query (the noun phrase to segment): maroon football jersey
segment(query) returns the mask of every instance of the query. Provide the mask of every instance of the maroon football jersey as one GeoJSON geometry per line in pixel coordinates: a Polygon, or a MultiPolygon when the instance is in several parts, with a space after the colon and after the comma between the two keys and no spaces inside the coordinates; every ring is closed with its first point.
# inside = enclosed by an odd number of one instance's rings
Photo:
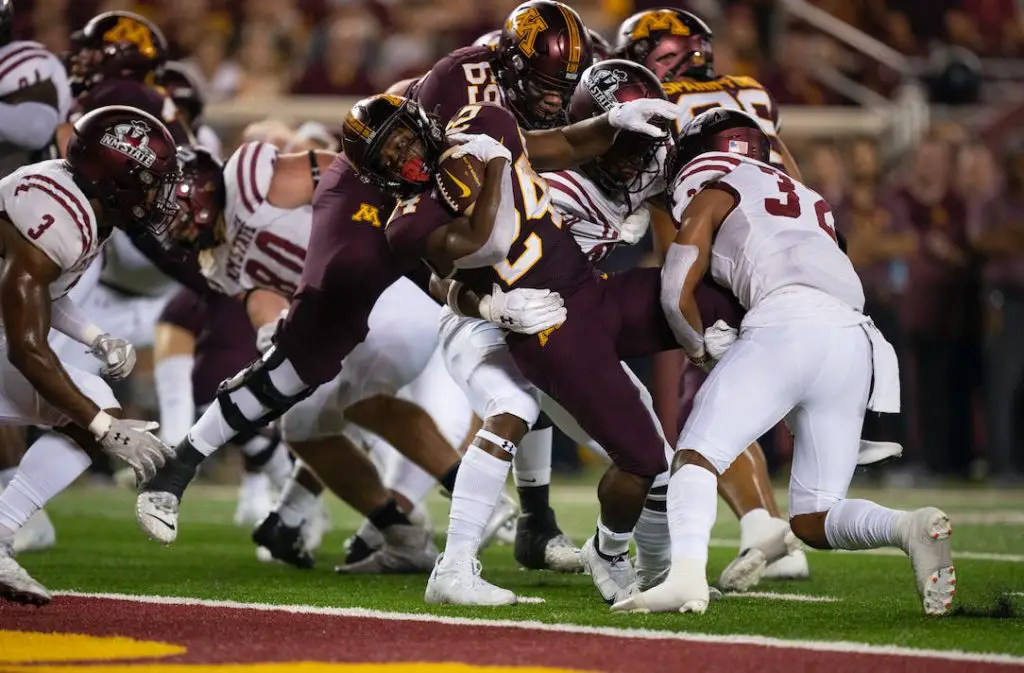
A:
{"type": "Polygon", "coordinates": [[[444,125],[464,106],[487,103],[505,106],[505,100],[494,74],[491,61],[494,57],[494,51],[487,47],[471,47],[457,49],[436,63],[430,71],[410,87],[408,94],[420,103],[426,113],[437,116],[444,125]]]}
{"type": "Polygon", "coordinates": [[[150,114],[165,124],[177,144],[189,144],[191,140],[185,124],[181,118],[173,101],[161,87],[151,86],[139,81],[126,79],[107,79],[98,83],[76,99],[69,115],[69,121],[73,123],[84,114],[101,107],[116,105],[124,105],[140,109],[150,114]]]}
{"type": "MultiPolygon", "coordinates": [[[[489,292],[493,283],[498,281],[504,288],[519,287],[548,288],[568,295],[588,280],[596,277],[582,250],[562,225],[561,216],[553,206],[546,182],[533,170],[525,153],[523,140],[514,116],[502,107],[489,104],[464,106],[448,124],[447,133],[485,134],[502,143],[512,153],[512,183],[519,230],[506,260],[492,267],[459,271],[459,278],[476,291],[489,292]]],[[[424,256],[428,234],[454,218],[436,189],[397,204],[387,227],[388,242],[399,257],[407,260],[424,256]]]]}

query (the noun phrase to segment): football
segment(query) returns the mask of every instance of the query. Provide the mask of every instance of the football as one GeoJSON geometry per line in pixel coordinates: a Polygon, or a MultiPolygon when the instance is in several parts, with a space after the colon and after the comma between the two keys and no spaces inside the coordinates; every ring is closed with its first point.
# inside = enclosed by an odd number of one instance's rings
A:
{"type": "Polygon", "coordinates": [[[467,154],[457,158],[451,157],[456,148],[452,147],[445,151],[440,158],[436,175],[436,181],[441,195],[448,207],[457,213],[465,215],[470,215],[483,183],[485,164],[473,156],[467,154]]]}

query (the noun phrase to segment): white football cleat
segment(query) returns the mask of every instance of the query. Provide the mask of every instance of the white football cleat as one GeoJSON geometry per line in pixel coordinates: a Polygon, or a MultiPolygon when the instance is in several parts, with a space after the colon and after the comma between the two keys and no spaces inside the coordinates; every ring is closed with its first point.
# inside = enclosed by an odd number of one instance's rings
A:
{"type": "Polygon", "coordinates": [[[784,558],[791,552],[799,548],[799,540],[792,532],[787,521],[775,517],[764,522],[763,530],[759,530],[760,535],[748,548],[741,550],[740,554],[730,563],[720,576],[718,585],[722,590],[742,592],[748,591],[757,585],[763,577],[768,566],[784,558]]]}
{"type": "Polygon", "coordinates": [[[431,571],[438,556],[437,550],[433,543],[431,530],[423,525],[398,524],[390,526],[382,532],[384,545],[364,559],[353,563],[337,566],[335,572],[346,574],[391,574],[424,573],[431,571]]]}
{"type": "Polygon", "coordinates": [[[514,545],[516,538],[518,517],[511,518],[497,530],[493,541],[501,545],[514,545]]]}
{"type": "Polygon", "coordinates": [[[519,505],[508,495],[503,492],[495,506],[485,526],[481,536],[481,540],[480,549],[486,548],[496,537],[498,533],[504,526],[510,522],[514,525],[520,513],[519,505]]]}
{"type": "Polygon", "coordinates": [[[269,478],[263,473],[248,473],[243,475],[239,491],[237,505],[233,519],[236,526],[251,528],[262,522],[273,509],[273,500],[271,492],[271,486],[269,478]]]}
{"type": "Polygon", "coordinates": [[[805,552],[801,549],[796,549],[777,561],[768,565],[761,579],[787,580],[799,580],[808,579],[810,576],[808,560],[805,552]]]}
{"type": "Polygon", "coordinates": [[[44,606],[53,599],[45,587],[31,577],[14,559],[12,548],[6,544],[0,542],[0,598],[5,600],[24,605],[44,606]]]}
{"type": "Polygon", "coordinates": [[[628,553],[611,558],[599,553],[596,544],[596,536],[592,536],[586,540],[580,550],[580,554],[584,572],[590,575],[604,601],[610,605],[624,600],[638,592],[637,579],[628,553]]]}
{"type": "Polygon", "coordinates": [[[906,549],[914,570],[917,589],[922,601],[925,614],[935,616],[945,615],[951,610],[956,588],[955,569],[952,562],[950,538],[952,534],[952,528],[948,516],[938,508],[926,507],[908,514],[910,518],[906,549]]]}
{"type": "Polygon", "coordinates": [[[15,534],[12,546],[15,554],[25,552],[42,551],[52,548],[56,542],[56,534],[53,524],[44,510],[37,510],[15,534]]]}
{"type": "Polygon", "coordinates": [[[877,463],[882,461],[900,457],[903,452],[903,448],[901,444],[895,442],[862,440],[860,441],[857,465],[862,466],[877,463]]]}
{"type": "Polygon", "coordinates": [[[704,613],[711,599],[711,593],[706,577],[706,562],[689,559],[683,559],[674,563],[664,582],[641,593],[636,594],[614,604],[611,608],[613,612],[633,612],[637,613],[660,612],[692,612],[698,614],[704,613]]]}
{"type": "Polygon", "coordinates": [[[470,606],[502,606],[517,604],[516,594],[493,584],[481,578],[482,565],[477,558],[469,554],[459,554],[448,559],[443,554],[438,557],[428,581],[424,596],[425,603],[436,605],[444,604],[470,606]]]}
{"type": "Polygon", "coordinates": [[[180,503],[178,497],[171,493],[160,491],[143,491],[137,496],[136,507],[136,518],[141,529],[152,539],[163,544],[168,545],[175,541],[178,531],[178,518],[180,503]]]}
{"type": "Polygon", "coordinates": [[[547,568],[552,571],[564,573],[578,573],[583,572],[584,568],[581,552],[565,534],[559,534],[548,540],[544,552],[544,557],[547,568]]]}

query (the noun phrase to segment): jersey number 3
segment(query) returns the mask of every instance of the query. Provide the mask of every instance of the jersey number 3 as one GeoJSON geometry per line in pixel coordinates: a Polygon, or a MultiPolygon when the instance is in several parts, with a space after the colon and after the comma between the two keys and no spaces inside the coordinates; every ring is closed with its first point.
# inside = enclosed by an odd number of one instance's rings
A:
{"type": "MultiPolygon", "coordinates": [[[[795,183],[786,175],[779,171],[765,167],[761,167],[762,172],[775,176],[778,180],[778,188],[780,192],[780,198],[764,198],[764,209],[770,214],[777,217],[798,218],[802,212],[801,204],[796,189],[795,183]]],[[[824,199],[820,199],[813,204],[819,227],[834,241],[838,241],[834,225],[834,217],[828,204],[824,199]]]]}
{"type": "Polygon", "coordinates": [[[44,214],[42,223],[36,227],[28,229],[26,233],[31,240],[36,240],[42,236],[42,234],[54,224],[55,220],[53,216],[49,214],[44,214]]]}

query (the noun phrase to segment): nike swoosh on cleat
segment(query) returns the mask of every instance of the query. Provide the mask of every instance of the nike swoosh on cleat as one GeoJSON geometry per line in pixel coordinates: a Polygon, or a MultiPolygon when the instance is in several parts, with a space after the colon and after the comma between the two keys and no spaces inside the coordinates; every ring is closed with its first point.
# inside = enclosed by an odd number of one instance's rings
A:
{"type": "Polygon", "coordinates": [[[451,179],[460,189],[462,193],[460,198],[466,198],[470,196],[472,191],[469,186],[464,183],[457,178],[449,171],[445,168],[445,172],[451,179]]]}
{"type": "Polygon", "coordinates": [[[175,524],[169,522],[157,516],[147,513],[146,515],[154,520],[158,521],[164,525],[169,529],[173,531],[176,530],[175,524]]]}

